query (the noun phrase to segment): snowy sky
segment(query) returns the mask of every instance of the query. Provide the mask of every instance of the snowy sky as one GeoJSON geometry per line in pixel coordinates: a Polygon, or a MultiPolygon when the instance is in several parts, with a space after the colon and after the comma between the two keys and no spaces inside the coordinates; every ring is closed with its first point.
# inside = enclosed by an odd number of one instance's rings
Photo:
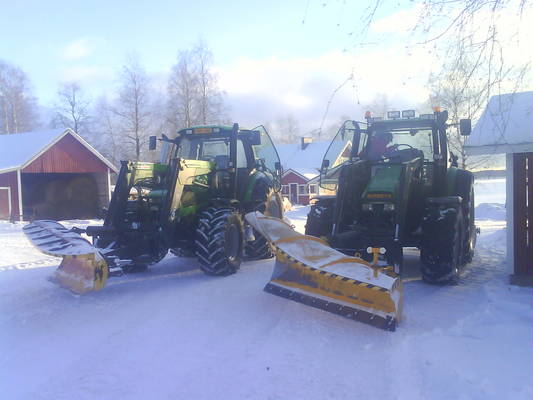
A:
{"type": "MultiPolygon", "coordinates": [[[[203,39],[213,52],[221,88],[227,92],[232,119],[246,123],[273,121],[291,112],[305,129],[313,129],[319,125],[333,91],[345,82],[352,73],[355,79],[346,83],[332,101],[327,119],[333,121],[343,114],[361,118],[357,103],[368,103],[377,93],[387,93],[395,108],[410,108],[426,100],[428,92],[424,87],[428,74],[439,64],[432,46],[405,46],[417,42],[410,30],[416,22],[419,10],[409,2],[384,2],[367,34],[361,37],[361,16],[370,2],[332,0],[210,1],[177,1],[165,0],[137,1],[21,0],[17,2],[3,0],[0,17],[0,58],[20,66],[29,74],[41,104],[52,105],[59,82],[76,80],[95,97],[113,85],[117,73],[129,54],[137,54],[155,82],[164,90],[166,76],[176,58],[177,52],[203,39]]],[[[516,48],[513,53],[518,58],[533,58],[530,45],[523,47],[513,44],[516,48]]],[[[533,27],[525,24],[522,33],[525,38],[532,38],[533,27]]],[[[515,15],[500,18],[503,26],[515,15]]],[[[531,20],[527,14],[522,20],[531,20]]]]}

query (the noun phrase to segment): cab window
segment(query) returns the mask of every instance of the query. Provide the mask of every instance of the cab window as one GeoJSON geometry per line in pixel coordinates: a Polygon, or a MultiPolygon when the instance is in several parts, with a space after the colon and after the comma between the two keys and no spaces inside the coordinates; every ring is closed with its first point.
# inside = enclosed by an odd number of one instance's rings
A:
{"type": "Polygon", "coordinates": [[[255,131],[260,131],[260,139],[261,143],[258,145],[253,145],[254,156],[256,160],[263,164],[272,174],[276,175],[276,163],[279,163],[279,157],[275,148],[266,130],[262,125],[253,129],[255,131]]]}

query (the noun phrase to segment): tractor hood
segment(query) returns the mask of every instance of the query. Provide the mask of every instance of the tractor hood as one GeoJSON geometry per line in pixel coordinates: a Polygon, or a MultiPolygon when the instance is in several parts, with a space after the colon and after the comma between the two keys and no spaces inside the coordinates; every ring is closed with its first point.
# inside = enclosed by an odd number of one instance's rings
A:
{"type": "Polygon", "coordinates": [[[367,202],[381,202],[385,201],[388,202],[393,201],[397,196],[398,188],[401,180],[401,176],[403,167],[402,164],[380,164],[372,166],[372,175],[365,191],[363,192],[362,199],[367,202]]]}

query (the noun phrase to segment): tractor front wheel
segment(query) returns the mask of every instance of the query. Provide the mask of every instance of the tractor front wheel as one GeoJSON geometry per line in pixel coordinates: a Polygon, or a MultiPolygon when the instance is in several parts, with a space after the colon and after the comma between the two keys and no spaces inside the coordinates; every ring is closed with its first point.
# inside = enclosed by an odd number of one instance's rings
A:
{"type": "Polygon", "coordinates": [[[196,254],[203,272],[209,275],[224,276],[235,273],[238,269],[242,261],[244,244],[243,239],[243,223],[240,214],[234,209],[225,207],[221,208],[211,207],[200,214],[198,225],[196,232],[196,254]]]}

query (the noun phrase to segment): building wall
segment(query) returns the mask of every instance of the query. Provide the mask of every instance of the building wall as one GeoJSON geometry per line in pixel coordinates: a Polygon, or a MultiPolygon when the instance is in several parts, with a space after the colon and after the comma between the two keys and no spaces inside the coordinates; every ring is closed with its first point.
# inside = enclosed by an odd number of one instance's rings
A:
{"type": "Polygon", "coordinates": [[[511,195],[507,199],[507,222],[508,240],[507,244],[508,256],[509,261],[512,261],[513,269],[511,277],[511,283],[520,285],[533,286],[533,166],[533,152],[529,153],[521,153],[507,154],[507,166],[509,185],[506,192],[511,195]]]}
{"type": "MultiPolygon", "coordinates": [[[[12,217],[18,219],[19,213],[18,198],[17,175],[16,171],[0,174],[0,187],[10,187],[11,203],[11,211],[12,217]]],[[[7,208],[7,205],[3,205],[2,208],[7,208]]],[[[5,196],[1,198],[5,200],[5,196]]]]}
{"type": "Polygon", "coordinates": [[[307,205],[312,197],[318,193],[318,185],[314,184],[310,185],[308,180],[303,178],[299,175],[290,171],[282,177],[282,196],[286,197],[294,204],[298,204],[307,205]],[[310,186],[312,186],[314,193],[310,193],[310,186]]]}
{"type": "Polygon", "coordinates": [[[96,172],[107,173],[107,166],[76,139],[72,135],[67,134],[54,145],[25,168],[23,169],[22,173],[79,173],[96,172]]]}
{"type": "Polygon", "coordinates": [[[306,184],[309,181],[292,172],[289,172],[283,176],[282,179],[282,184],[286,185],[290,183],[306,184]]]}

